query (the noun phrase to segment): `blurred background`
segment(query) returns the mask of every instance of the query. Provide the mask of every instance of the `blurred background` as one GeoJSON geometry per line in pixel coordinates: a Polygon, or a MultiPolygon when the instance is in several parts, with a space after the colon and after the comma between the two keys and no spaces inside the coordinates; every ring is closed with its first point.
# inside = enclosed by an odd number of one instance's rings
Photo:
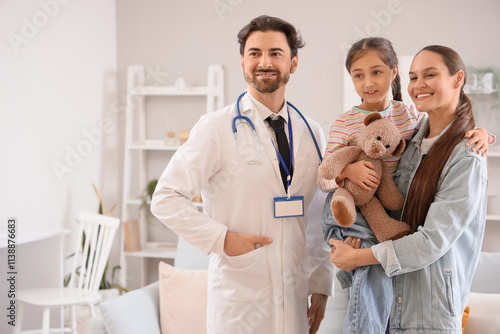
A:
{"type": "MultiPolygon", "coordinates": [[[[324,1],[272,0],[196,0],[186,1],[164,0],[70,0],[0,0],[0,228],[4,231],[8,217],[16,217],[22,230],[40,227],[73,229],[78,211],[97,211],[98,201],[91,184],[95,182],[107,207],[117,204],[114,216],[120,216],[122,195],[127,73],[129,65],[146,65],[146,80],[149,85],[174,85],[181,76],[186,85],[207,85],[207,66],[218,63],[224,67],[225,104],[231,104],[246,87],[241,71],[239,49],[235,34],[254,17],[265,14],[283,18],[296,26],[308,45],[299,51],[299,67],[287,86],[287,98],[303,112],[319,122],[327,135],[329,127],[338,114],[344,111],[344,57],[352,43],[366,36],[382,36],[391,40],[398,55],[410,57],[428,44],[442,44],[457,50],[468,66],[478,69],[500,68],[500,46],[497,35],[500,30],[500,0],[444,0],[440,1],[382,0],[324,1]]],[[[203,97],[184,109],[176,100],[166,109],[153,97],[148,103],[157,112],[156,119],[147,124],[152,137],[162,138],[166,132],[188,130],[205,110],[203,97]]],[[[475,94],[472,98],[478,124],[499,136],[499,93],[475,94]]],[[[151,156],[155,169],[149,177],[160,174],[169,158],[161,155],[151,156]]],[[[489,234],[500,236],[499,222],[488,222],[489,234]]],[[[498,181],[490,177],[490,189],[497,198],[498,181]]],[[[112,261],[117,263],[119,248],[114,248],[112,261]]],[[[498,157],[490,161],[490,171],[493,164],[499,165],[498,157]]],[[[31,266],[30,259],[25,257],[21,260],[31,266]]],[[[489,249],[497,247],[493,238],[489,249]]]]}

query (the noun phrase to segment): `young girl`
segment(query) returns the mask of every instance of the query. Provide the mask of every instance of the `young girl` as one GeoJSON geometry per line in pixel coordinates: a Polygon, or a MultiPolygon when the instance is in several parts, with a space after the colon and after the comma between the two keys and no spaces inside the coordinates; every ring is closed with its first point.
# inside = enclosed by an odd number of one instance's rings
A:
{"type": "Polygon", "coordinates": [[[418,109],[428,114],[418,133],[409,144],[401,159],[395,179],[397,186],[407,199],[402,218],[411,226],[413,234],[394,241],[386,241],[366,249],[355,249],[337,240],[332,240],[331,260],[340,268],[350,271],[360,266],[377,267],[381,264],[388,277],[393,277],[394,294],[390,316],[390,333],[461,333],[461,321],[475,267],[480,253],[485,224],[487,185],[486,159],[468,149],[462,140],[465,132],[474,128],[474,120],[471,103],[464,93],[466,71],[463,61],[454,50],[441,46],[428,46],[416,55],[410,68],[410,83],[408,90],[418,109]]]}
{"type": "MultiPolygon", "coordinates": [[[[346,68],[351,75],[357,94],[363,99],[361,104],[340,115],[331,127],[326,155],[342,147],[356,145],[359,133],[364,126],[363,119],[369,112],[378,112],[385,118],[391,119],[400,130],[402,136],[408,143],[426,118],[424,113],[417,112],[412,106],[406,106],[401,100],[401,90],[397,56],[390,42],[384,38],[366,38],[354,44],[347,55],[346,68]],[[389,93],[392,88],[393,101],[389,97],[389,93]]],[[[337,275],[343,287],[352,287],[343,333],[385,333],[392,299],[392,281],[385,274],[381,266],[367,266],[358,268],[352,277],[344,271],[339,271],[337,275]]],[[[341,227],[335,223],[330,208],[332,193],[326,199],[323,218],[323,227],[325,240],[334,239],[357,243],[357,247],[368,248],[378,242],[372,232],[359,212],[353,225],[348,228],[341,227]]],[[[342,185],[342,181],[347,178],[366,189],[377,186],[379,178],[370,162],[360,161],[347,166],[336,180],[326,180],[319,177],[317,181],[319,188],[327,193],[342,185]]],[[[488,133],[482,129],[477,131],[472,130],[466,133],[466,137],[472,137],[468,144],[477,143],[473,149],[485,155],[487,151],[488,133]]],[[[384,159],[392,174],[398,168],[399,156],[384,159]]],[[[409,231],[408,225],[402,222],[399,227],[401,231],[409,231]]]]}
{"type": "MultiPolygon", "coordinates": [[[[371,112],[378,112],[385,118],[391,119],[401,131],[402,138],[408,142],[416,133],[419,126],[425,118],[425,114],[415,110],[412,105],[408,106],[402,102],[402,98],[398,68],[398,59],[390,41],[384,38],[364,38],[351,46],[345,62],[346,68],[351,75],[357,94],[361,97],[362,103],[340,115],[331,127],[325,156],[342,147],[356,145],[359,133],[364,126],[363,121],[366,115],[371,112]],[[389,100],[389,94],[392,89],[393,100],[389,100]]],[[[367,190],[377,185],[379,177],[371,168],[371,164],[364,162],[358,162],[347,167],[336,180],[326,180],[318,177],[318,187],[326,193],[336,189],[343,179],[348,178],[367,190]]],[[[465,138],[473,137],[467,144],[468,146],[476,143],[472,150],[485,155],[488,149],[488,144],[495,143],[495,136],[488,134],[483,128],[478,131],[472,130],[465,133],[465,138]]],[[[400,157],[390,157],[384,160],[392,174],[396,171],[400,157]]]]}

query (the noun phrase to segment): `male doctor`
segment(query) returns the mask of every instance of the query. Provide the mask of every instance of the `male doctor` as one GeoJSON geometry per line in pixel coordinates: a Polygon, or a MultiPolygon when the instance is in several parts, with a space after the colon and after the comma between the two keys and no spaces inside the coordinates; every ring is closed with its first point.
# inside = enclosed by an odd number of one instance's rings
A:
{"type": "Polygon", "coordinates": [[[239,32],[241,66],[249,89],[236,103],[210,114],[204,115],[192,129],[190,138],[174,155],[159,180],[152,202],[151,209],[155,216],[181,237],[210,256],[208,272],[208,299],[207,322],[208,333],[226,333],[295,334],[316,333],[323,318],[328,296],[332,294],[333,266],[323,240],[320,218],[324,201],[316,187],[317,171],[324,145],[324,135],[318,123],[308,119],[314,137],[320,142],[321,152],[316,149],[312,135],[297,112],[286,104],[285,88],[291,74],[296,71],[298,60],[297,49],[305,45],[293,25],[278,18],[261,16],[254,19],[239,32]],[[205,213],[200,213],[190,200],[201,191],[205,206],[205,213]],[[239,111],[242,117],[235,121],[238,140],[233,133],[233,120],[239,111]]]}

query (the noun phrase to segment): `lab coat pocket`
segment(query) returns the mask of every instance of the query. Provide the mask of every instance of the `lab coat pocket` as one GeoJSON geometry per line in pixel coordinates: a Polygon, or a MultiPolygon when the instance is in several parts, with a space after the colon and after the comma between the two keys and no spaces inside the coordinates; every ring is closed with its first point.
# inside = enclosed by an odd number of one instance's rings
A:
{"type": "Polygon", "coordinates": [[[266,253],[266,247],[262,247],[245,254],[237,256],[230,256],[223,254],[221,259],[222,283],[222,288],[225,300],[233,302],[247,302],[264,300],[270,295],[272,290],[266,253]]]}

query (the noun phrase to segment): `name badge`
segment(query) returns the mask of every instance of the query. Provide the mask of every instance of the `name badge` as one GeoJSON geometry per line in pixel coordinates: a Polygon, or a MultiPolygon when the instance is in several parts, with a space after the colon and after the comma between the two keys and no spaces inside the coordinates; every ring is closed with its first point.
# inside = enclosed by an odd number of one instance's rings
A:
{"type": "Polygon", "coordinates": [[[274,217],[276,218],[295,217],[299,217],[304,216],[304,196],[293,196],[289,197],[274,197],[274,217]]]}

